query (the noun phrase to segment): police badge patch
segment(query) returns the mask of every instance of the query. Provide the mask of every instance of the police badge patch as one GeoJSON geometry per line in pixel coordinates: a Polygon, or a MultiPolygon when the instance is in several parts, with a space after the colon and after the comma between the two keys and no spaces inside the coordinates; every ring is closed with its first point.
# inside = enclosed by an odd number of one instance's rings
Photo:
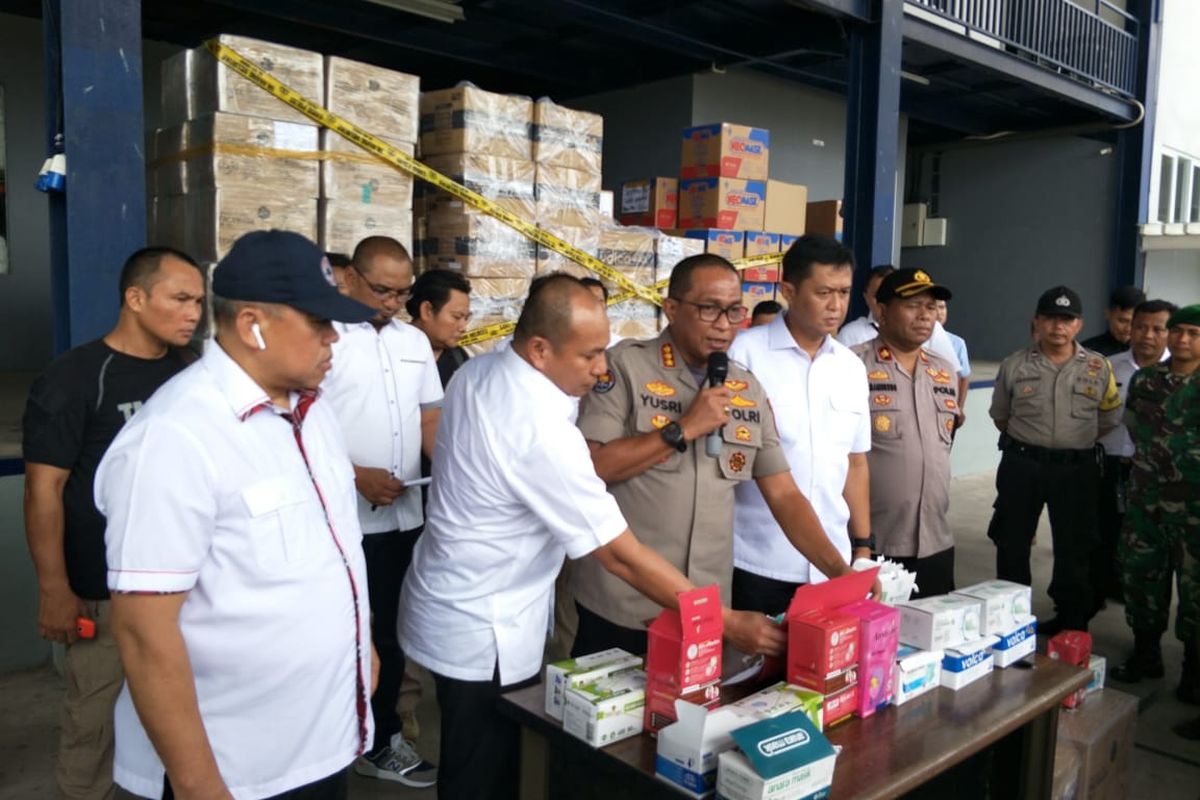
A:
{"type": "Polygon", "coordinates": [[[612,371],[605,371],[597,380],[593,388],[594,392],[601,394],[609,392],[615,386],[615,379],[612,371]]]}

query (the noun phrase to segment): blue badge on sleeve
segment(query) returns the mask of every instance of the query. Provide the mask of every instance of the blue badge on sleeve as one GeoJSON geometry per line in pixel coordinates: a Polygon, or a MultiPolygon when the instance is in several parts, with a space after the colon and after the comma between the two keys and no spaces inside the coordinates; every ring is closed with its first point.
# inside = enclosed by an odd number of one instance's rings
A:
{"type": "Polygon", "coordinates": [[[611,370],[604,372],[598,379],[592,391],[602,394],[609,392],[615,384],[615,379],[611,370]]]}

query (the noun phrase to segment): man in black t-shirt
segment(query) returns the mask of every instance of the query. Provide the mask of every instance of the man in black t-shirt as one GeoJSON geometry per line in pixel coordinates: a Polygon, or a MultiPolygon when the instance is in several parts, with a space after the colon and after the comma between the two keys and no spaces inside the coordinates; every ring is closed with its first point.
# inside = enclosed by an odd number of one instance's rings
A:
{"type": "Polygon", "coordinates": [[[121,305],[117,325],[103,338],[72,349],[58,357],[32,385],[23,420],[23,447],[26,464],[25,528],[39,586],[38,630],[42,638],[66,644],[66,692],[56,777],[64,798],[111,798],[116,795],[112,777],[113,707],[124,677],[110,630],[104,519],[94,506],[93,481],[99,462],[118,432],[153,392],[195,358],[186,348],[202,316],[204,279],[193,259],[169,248],[148,248],[135,252],[124,265],[119,282],[121,305]],[[79,638],[76,620],[81,617],[93,621],[95,638],[79,638]]]}
{"type": "Polygon", "coordinates": [[[1131,336],[1133,311],[1136,306],[1146,300],[1146,294],[1135,286],[1122,286],[1112,291],[1105,314],[1107,328],[1103,333],[1080,342],[1083,347],[1109,357],[1129,349],[1131,336]]]}

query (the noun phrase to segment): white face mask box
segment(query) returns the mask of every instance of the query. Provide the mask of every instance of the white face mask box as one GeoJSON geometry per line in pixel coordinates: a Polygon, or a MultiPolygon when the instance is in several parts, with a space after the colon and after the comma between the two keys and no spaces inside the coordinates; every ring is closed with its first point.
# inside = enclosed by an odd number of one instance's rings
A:
{"type": "Polygon", "coordinates": [[[672,784],[694,799],[711,796],[715,788],[719,754],[735,747],[731,732],[761,718],[749,710],[732,706],[721,707],[712,710],[678,699],[674,704],[677,721],[661,729],[658,735],[655,771],[658,778],[672,784]]]}
{"type": "Polygon", "coordinates": [[[568,688],[585,684],[622,670],[642,666],[643,659],[619,648],[612,648],[596,653],[550,663],[546,667],[545,683],[546,687],[545,714],[562,721],[566,692],[568,688]]]}
{"type": "Polygon", "coordinates": [[[605,746],[640,733],[643,729],[643,710],[645,703],[646,673],[639,669],[628,669],[580,686],[569,688],[566,693],[563,720],[564,731],[596,747],[605,746]]]}
{"type": "Polygon", "coordinates": [[[999,641],[990,648],[994,657],[995,667],[1000,668],[1008,667],[1036,651],[1036,619],[1027,616],[1024,620],[1019,620],[1014,628],[996,633],[999,641]]]}
{"type": "Polygon", "coordinates": [[[980,638],[980,632],[982,603],[978,600],[959,595],[941,595],[911,601],[897,606],[900,613],[900,642],[923,650],[940,650],[980,638]]]}
{"type": "Polygon", "coordinates": [[[978,680],[993,671],[994,659],[990,648],[996,641],[996,637],[988,636],[973,641],[960,644],[945,650],[942,662],[940,685],[956,691],[978,680]]]}
{"type": "Polygon", "coordinates": [[[900,646],[897,655],[897,670],[894,703],[900,705],[929,691],[940,685],[943,654],[942,650],[926,651],[907,646],[900,646]]]}
{"type": "Polygon", "coordinates": [[[718,760],[717,795],[725,800],[799,800],[826,796],[832,783],[837,754],[831,744],[804,713],[797,711],[740,728],[731,734],[739,749],[721,753],[718,760]]]}
{"type": "Polygon", "coordinates": [[[990,634],[999,635],[1013,630],[1019,622],[1031,616],[1031,587],[1021,584],[1003,580],[989,580],[971,586],[956,590],[951,594],[964,596],[982,602],[982,608],[980,633],[986,635],[990,634]]]}

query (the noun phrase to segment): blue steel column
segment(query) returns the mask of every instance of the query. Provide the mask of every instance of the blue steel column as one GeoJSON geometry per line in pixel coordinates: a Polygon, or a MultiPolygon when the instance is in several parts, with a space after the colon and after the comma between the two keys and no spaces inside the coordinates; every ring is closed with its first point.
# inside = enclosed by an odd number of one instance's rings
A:
{"type": "Polygon", "coordinates": [[[1157,202],[1149,197],[1150,180],[1154,157],[1153,144],[1157,99],[1162,0],[1131,0],[1127,11],[1139,19],[1137,94],[1145,109],[1145,117],[1140,125],[1119,131],[1117,142],[1117,161],[1116,216],[1114,222],[1114,241],[1109,276],[1111,286],[1143,285],[1145,259],[1141,247],[1139,225],[1149,220],[1150,202],[1157,202]]]}
{"type": "Polygon", "coordinates": [[[51,245],[56,351],[99,337],[114,324],[118,305],[117,286],[120,269],[127,255],[145,244],[146,222],[141,24],[141,0],[51,0],[52,15],[57,18],[57,38],[52,19],[45,19],[48,139],[53,140],[57,105],[56,87],[61,89],[67,166],[66,193],[51,200],[51,245]],[[61,60],[61,72],[55,56],[55,44],[61,60]]]}
{"type": "Polygon", "coordinates": [[[893,253],[899,126],[899,112],[903,3],[884,0],[878,3],[878,20],[850,27],[850,61],[847,106],[847,138],[844,189],[844,241],[853,249],[858,264],[851,317],[866,312],[860,292],[867,272],[872,266],[891,262],[893,253]]]}

